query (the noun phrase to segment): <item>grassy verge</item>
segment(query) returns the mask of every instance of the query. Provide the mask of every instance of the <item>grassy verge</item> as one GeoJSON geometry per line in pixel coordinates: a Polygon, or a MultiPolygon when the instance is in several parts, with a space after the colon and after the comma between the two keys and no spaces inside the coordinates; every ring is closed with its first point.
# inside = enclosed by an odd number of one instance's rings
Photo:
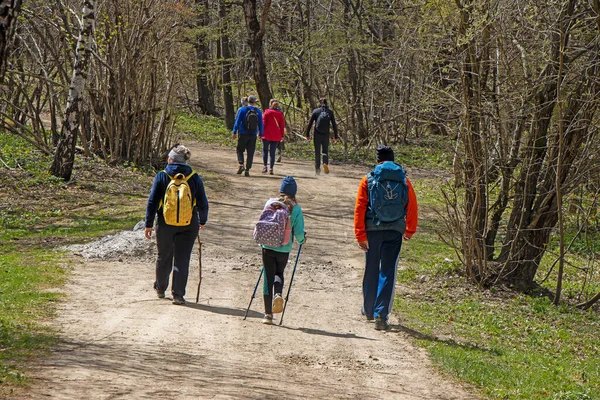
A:
{"type": "MultiPolygon", "coordinates": [[[[417,343],[427,349],[437,367],[445,373],[475,386],[486,396],[493,399],[546,399],[577,400],[600,399],[600,345],[596,336],[600,328],[600,317],[597,310],[582,311],[568,305],[555,307],[546,296],[527,296],[503,289],[481,290],[467,283],[461,275],[461,267],[456,255],[438,237],[435,231],[441,228],[441,222],[432,210],[441,208],[440,197],[434,192],[440,183],[432,179],[414,182],[423,213],[418,233],[403,250],[401,263],[407,267],[398,273],[398,281],[402,288],[396,300],[396,309],[402,322],[400,329],[414,338],[417,343]]],[[[581,292],[585,277],[577,277],[572,273],[566,286],[566,293],[581,292]]],[[[554,282],[550,279],[543,284],[549,289],[554,289],[554,282]]],[[[540,275],[544,276],[550,265],[543,265],[540,275]]],[[[591,286],[587,280],[588,291],[591,286]]]]}
{"type": "Polygon", "coordinates": [[[0,395],[7,394],[28,382],[22,368],[25,361],[46,352],[55,340],[57,335],[44,323],[54,314],[56,302],[62,297],[60,289],[69,275],[69,261],[66,255],[56,251],[57,246],[92,239],[118,230],[129,229],[144,216],[145,202],[153,177],[128,169],[109,168],[100,161],[77,159],[73,181],[66,183],[46,174],[52,161],[13,136],[0,132],[0,156],[9,168],[0,168],[0,395]]]}

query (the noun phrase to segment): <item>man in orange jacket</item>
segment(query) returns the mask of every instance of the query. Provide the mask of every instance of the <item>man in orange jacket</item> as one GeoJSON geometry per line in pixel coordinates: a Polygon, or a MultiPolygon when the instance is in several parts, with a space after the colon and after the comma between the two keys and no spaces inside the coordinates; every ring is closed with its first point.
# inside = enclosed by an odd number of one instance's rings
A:
{"type": "Polygon", "coordinates": [[[375,320],[375,330],[385,330],[389,328],[388,316],[392,308],[398,260],[403,240],[409,240],[416,231],[418,218],[418,207],[415,193],[411,183],[405,176],[405,172],[399,164],[394,163],[394,153],[392,148],[384,145],[377,147],[377,166],[362,179],[359,186],[354,213],[354,229],[358,245],[365,253],[366,266],[363,281],[363,303],[362,312],[368,320],[375,320]]]}

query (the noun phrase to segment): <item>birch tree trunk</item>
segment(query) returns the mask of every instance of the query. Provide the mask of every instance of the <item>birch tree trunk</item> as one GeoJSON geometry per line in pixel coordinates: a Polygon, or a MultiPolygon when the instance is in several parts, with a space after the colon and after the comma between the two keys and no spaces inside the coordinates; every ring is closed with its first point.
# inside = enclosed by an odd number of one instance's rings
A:
{"type": "Polygon", "coordinates": [[[95,10],[96,0],[85,0],[83,10],[83,25],[78,38],[73,72],[69,90],[65,114],[59,139],[55,152],[51,170],[52,175],[62,178],[67,182],[71,178],[75,154],[75,149],[80,123],[83,98],[87,77],[87,71],[91,50],[91,43],[93,38],[95,19],[95,10]]]}

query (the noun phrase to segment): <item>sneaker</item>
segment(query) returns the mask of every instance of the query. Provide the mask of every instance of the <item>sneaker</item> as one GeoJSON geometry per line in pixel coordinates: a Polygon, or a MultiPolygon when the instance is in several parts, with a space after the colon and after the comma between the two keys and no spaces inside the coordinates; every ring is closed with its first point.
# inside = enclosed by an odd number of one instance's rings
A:
{"type": "Polygon", "coordinates": [[[272,312],[275,314],[281,313],[283,310],[283,299],[280,294],[276,293],[274,297],[273,302],[272,308],[272,312]]]}
{"type": "Polygon", "coordinates": [[[172,303],[176,305],[185,305],[186,303],[183,297],[178,295],[173,295],[173,299],[172,303]]]}
{"type": "Polygon", "coordinates": [[[244,166],[240,165],[236,173],[239,174],[241,174],[245,170],[244,166]]]}
{"type": "Polygon", "coordinates": [[[248,177],[250,176],[249,172],[250,171],[246,169],[244,172],[244,174],[247,178],[248,177]]]}
{"type": "Polygon", "coordinates": [[[316,169],[315,172],[316,175],[320,175],[321,171],[320,169],[316,169]]]}
{"type": "Polygon", "coordinates": [[[378,330],[388,330],[390,327],[390,325],[388,321],[381,317],[377,317],[375,320],[375,329],[378,330]]]}
{"type": "Polygon", "coordinates": [[[329,171],[328,164],[323,164],[323,170],[325,174],[329,174],[329,171]]]}
{"type": "Polygon", "coordinates": [[[165,291],[160,291],[157,286],[157,282],[154,282],[153,288],[156,292],[158,298],[162,298],[161,299],[165,297],[165,291]]]}
{"type": "Polygon", "coordinates": [[[371,315],[366,315],[363,308],[362,310],[361,308],[361,314],[366,317],[367,321],[373,321],[374,319],[375,318],[371,315]]]}
{"type": "Polygon", "coordinates": [[[262,324],[271,325],[273,324],[273,315],[271,314],[265,314],[263,319],[261,321],[262,324]]]}
{"type": "Polygon", "coordinates": [[[274,175],[274,172],[272,168],[269,172],[270,175],[274,175]]]}
{"type": "Polygon", "coordinates": [[[276,162],[281,163],[282,157],[280,154],[276,160],[276,162]]]}
{"type": "Polygon", "coordinates": [[[265,165],[262,170],[262,173],[267,173],[268,171],[267,167],[265,165]]]}

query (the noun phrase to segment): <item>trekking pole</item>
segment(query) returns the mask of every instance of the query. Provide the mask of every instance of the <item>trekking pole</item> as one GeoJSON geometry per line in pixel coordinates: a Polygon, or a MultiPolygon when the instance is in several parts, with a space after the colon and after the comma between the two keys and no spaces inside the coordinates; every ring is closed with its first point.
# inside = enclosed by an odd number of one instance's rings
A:
{"type": "Polygon", "coordinates": [[[288,289],[285,300],[284,306],[281,317],[279,323],[280,327],[282,325],[283,319],[287,305],[288,300],[294,277],[296,269],[301,252],[301,251],[303,244],[301,244],[298,249],[298,251],[294,267],[290,281],[288,288],[288,289]]]}
{"type": "Polygon", "coordinates": [[[251,298],[247,309],[243,319],[244,320],[246,319],[251,305],[253,300],[254,299],[257,288],[260,282],[264,271],[264,266],[261,270],[259,277],[256,284],[251,298]]]}
{"type": "Polygon", "coordinates": [[[200,241],[200,237],[199,233],[197,237],[198,241],[198,251],[199,271],[199,280],[197,289],[196,300],[196,304],[198,303],[200,294],[200,288],[202,280],[202,267],[201,254],[202,242],[200,241]]]}

